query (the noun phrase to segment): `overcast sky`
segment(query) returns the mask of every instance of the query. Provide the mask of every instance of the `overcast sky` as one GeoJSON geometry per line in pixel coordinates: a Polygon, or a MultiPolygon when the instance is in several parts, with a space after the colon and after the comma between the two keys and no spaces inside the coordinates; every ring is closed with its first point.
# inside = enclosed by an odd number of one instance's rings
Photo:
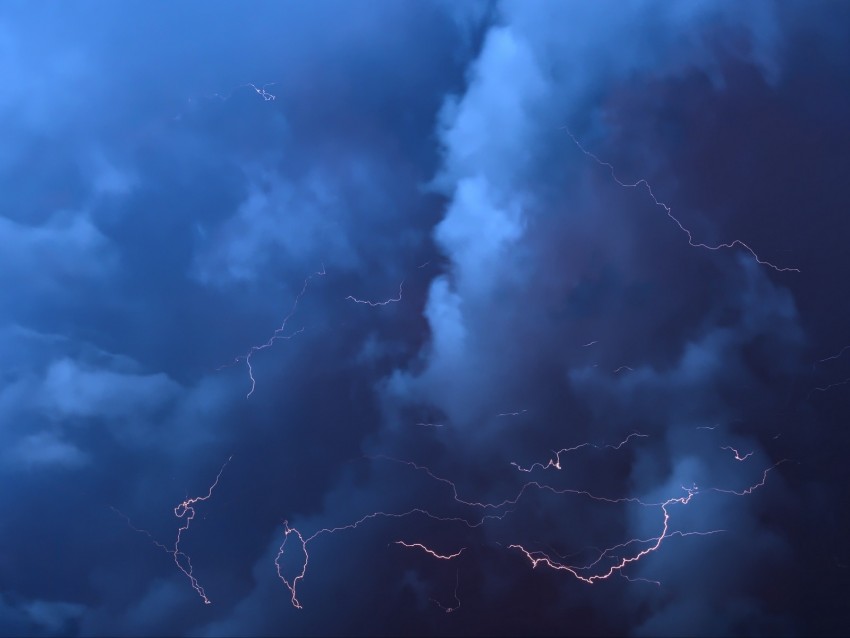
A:
{"type": "Polygon", "coordinates": [[[323,0],[316,2],[4,2],[0,19],[0,635],[843,635],[849,631],[850,373],[850,6],[837,2],[492,2],[323,0]]]}

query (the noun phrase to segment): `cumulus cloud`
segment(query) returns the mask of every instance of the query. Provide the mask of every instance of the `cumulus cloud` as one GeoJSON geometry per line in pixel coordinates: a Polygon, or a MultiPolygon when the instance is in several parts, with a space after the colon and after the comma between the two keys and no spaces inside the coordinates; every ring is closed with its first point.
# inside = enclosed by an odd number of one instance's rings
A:
{"type": "Polygon", "coordinates": [[[57,418],[70,417],[97,417],[113,419],[155,411],[174,396],[180,387],[163,373],[141,374],[89,368],[67,358],[53,362],[46,372],[41,391],[42,401],[49,412],[57,418]]]}
{"type": "Polygon", "coordinates": [[[15,444],[7,453],[7,466],[22,466],[26,468],[53,467],[75,468],[85,464],[88,460],[88,456],[71,443],[61,440],[54,432],[41,432],[26,436],[15,444]]]}
{"type": "Polygon", "coordinates": [[[61,293],[66,286],[87,279],[98,280],[108,275],[114,266],[114,253],[110,252],[109,242],[85,213],[67,211],[53,214],[44,224],[31,225],[0,217],[0,240],[7,248],[0,259],[3,279],[8,285],[25,277],[29,286],[20,287],[17,297],[25,298],[26,292],[61,293]]]}

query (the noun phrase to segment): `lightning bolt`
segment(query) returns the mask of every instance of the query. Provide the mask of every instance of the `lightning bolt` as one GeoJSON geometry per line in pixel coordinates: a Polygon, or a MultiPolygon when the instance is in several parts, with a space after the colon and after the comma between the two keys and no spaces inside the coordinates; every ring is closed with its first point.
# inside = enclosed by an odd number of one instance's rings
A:
{"type": "Polygon", "coordinates": [[[127,515],[116,508],[110,506],[113,511],[124,519],[132,530],[147,536],[155,546],[171,555],[177,568],[189,579],[192,587],[207,606],[211,601],[194,575],[194,569],[189,555],[179,548],[184,535],[189,529],[196,515],[195,506],[210,499],[215,488],[218,484],[224,469],[232,459],[232,454],[223,464],[206,494],[198,497],[188,498],[177,505],[173,511],[177,518],[183,520],[183,524],[178,527],[174,544],[171,548],[156,540],[149,531],[135,527],[127,515]]]}
{"type": "Polygon", "coordinates": [[[237,89],[250,88],[265,101],[272,101],[276,99],[276,95],[266,91],[266,87],[272,86],[277,84],[277,82],[270,82],[259,87],[253,83],[249,83],[241,84],[224,95],[218,93],[214,93],[208,97],[211,98],[217,98],[223,102],[229,100],[237,89]]]}
{"type": "Polygon", "coordinates": [[[523,410],[512,412],[500,413],[496,415],[497,417],[518,416],[529,411],[526,409],[521,409],[523,410]]]}
{"type": "Polygon", "coordinates": [[[276,99],[276,95],[274,95],[266,91],[266,87],[271,86],[277,84],[277,82],[271,82],[258,87],[252,83],[248,83],[243,86],[252,88],[264,101],[272,101],[276,99]]]}
{"type": "MultiPolygon", "coordinates": [[[[826,392],[834,388],[849,384],[850,382],[850,376],[848,378],[822,386],[816,387],[811,390],[807,396],[808,400],[815,391],[820,392],[826,392]]],[[[842,348],[836,353],[823,359],[819,360],[813,364],[813,371],[817,369],[818,364],[821,364],[841,358],[845,351],[850,350],[850,344],[842,348]]]]}
{"type": "MultiPolygon", "coordinates": [[[[235,358],[234,363],[245,362],[250,380],[250,388],[245,397],[248,398],[254,393],[256,386],[256,381],[251,360],[254,354],[260,351],[270,348],[277,340],[288,340],[302,333],[304,329],[303,327],[289,334],[283,334],[289,321],[296,312],[298,308],[299,303],[306,292],[310,282],[314,277],[326,275],[324,264],[322,264],[322,269],[313,273],[305,278],[301,290],[295,298],[292,306],[289,312],[283,319],[279,327],[275,329],[269,339],[265,342],[251,347],[246,354],[235,358]]],[[[227,366],[221,366],[220,369],[227,366]]]]}
{"type": "Polygon", "coordinates": [[[648,438],[649,435],[633,432],[619,443],[615,445],[609,444],[598,445],[587,442],[568,448],[564,448],[557,451],[553,451],[554,457],[545,464],[537,462],[526,468],[521,466],[515,462],[511,462],[511,465],[523,472],[530,472],[537,468],[543,469],[554,468],[561,471],[561,455],[587,447],[599,449],[608,449],[619,450],[633,438],[648,438]]]}
{"type": "Polygon", "coordinates": [[[402,540],[394,541],[394,544],[400,545],[406,548],[418,548],[435,558],[446,561],[459,557],[467,548],[463,547],[453,554],[441,554],[421,543],[408,543],[402,540]]]}
{"type": "Polygon", "coordinates": [[[437,599],[431,598],[431,601],[435,603],[438,607],[446,613],[451,613],[455,611],[460,608],[461,602],[458,596],[459,582],[459,569],[456,573],[456,581],[453,595],[455,600],[454,606],[445,606],[439,601],[437,599]]]}
{"type": "Polygon", "coordinates": [[[612,178],[621,187],[634,189],[643,186],[656,206],[662,208],[668,216],[688,238],[688,244],[693,247],[715,251],[740,247],[750,254],[759,264],[769,267],[778,272],[800,272],[798,268],[786,267],[780,267],[770,262],[761,259],[757,253],[747,244],[741,240],[735,239],[730,242],[711,245],[695,241],[692,232],[686,227],[681,222],[677,217],[673,215],[671,207],[658,199],[655,195],[651,186],[646,179],[641,178],[632,183],[624,182],[618,178],[613,165],[601,159],[596,155],[585,148],[567,127],[562,127],[567,133],[581,152],[595,161],[599,165],[609,169],[612,178]]]}
{"type": "Polygon", "coordinates": [[[809,398],[814,391],[825,392],[834,388],[846,385],[850,382],[850,377],[841,381],[836,382],[820,387],[815,387],[809,394],[809,398]]]}
{"type": "Polygon", "coordinates": [[[737,449],[730,446],[724,446],[720,449],[727,450],[733,452],[735,460],[739,461],[743,461],[753,455],[752,451],[742,456],[737,449]]]}
{"type": "Polygon", "coordinates": [[[846,350],[850,349],[850,345],[847,345],[840,349],[836,354],[827,357],[818,361],[817,363],[824,363],[828,361],[837,359],[841,357],[846,350]]]}
{"type": "MultiPolygon", "coordinates": [[[[488,520],[497,519],[501,520],[511,512],[507,511],[497,515],[486,515],[479,518],[477,522],[461,517],[449,517],[439,516],[421,508],[413,508],[407,511],[399,513],[389,513],[381,511],[373,512],[364,516],[352,523],[331,528],[322,528],[306,538],[301,532],[284,521],[284,537],[274,561],[278,577],[290,593],[291,604],[297,609],[303,609],[302,605],[297,596],[297,586],[306,576],[309,559],[308,545],[320,536],[359,528],[362,524],[378,518],[401,519],[416,515],[440,522],[457,523],[472,529],[479,527],[488,520]],[[282,572],[281,561],[284,556],[289,538],[293,535],[296,537],[301,547],[304,557],[300,572],[290,581],[282,572]]],[[[434,552],[434,557],[443,558],[434,552]]]]}
{"type": "MultiPolygon", "coordinates": [[[[578,580],[589,584],[608,579],[613,575],[621,572],[628,566],[638,562],[646,556],[659,550],[666,539],[676,536],[696,535],[707,536],[721,532],[725,530],[712,530],[704,532],[688,532],[670,531],[669,527],[671,515],[670,508],[676,505],[686,506],[701,492],[697,486],[688,488],[682,487],[686,496],[672,497],[659,504],[663,515],[660,535],[649,539],[632,539],[603,550],[598,559],[586,566],[575,566],[555,559],[547,553],[539,550],[530,550],[518,543],[510,544],[508,548],[520,551],[534,568],[542,566],[558,571],[569,573],[578,580]],[[635,545],[646,545],[650,545],[627,556],[616,556],[612,552],[635,545]],[[598,565],[604,556],[615,560],[607,569],[603,567],[599,572],[590,574],[584,573],[598,565]]],[[[762,481],[740,491],[715,488],[708,488],[713,491],[741,496],[748,495],[765,484],[769,472],[784,460],[765,470],[762,481]]]]}
{"type": "Polygon", "coordinates": [[[401,302],[402,296],[404,280],[403,279],[399,286],[398,297],[392,298],[379,302],[374,302],[372,301],[359,299],[349,295],[345,297],[346,300],[350,300],[356,303],[368,305],[371,307],[385,306],[391,303],[401,302]]]}

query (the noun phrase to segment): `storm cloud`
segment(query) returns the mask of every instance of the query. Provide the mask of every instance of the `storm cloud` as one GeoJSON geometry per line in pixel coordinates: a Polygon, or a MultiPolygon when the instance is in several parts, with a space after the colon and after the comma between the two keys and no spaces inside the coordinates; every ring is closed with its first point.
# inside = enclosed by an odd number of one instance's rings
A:
{"type": "Polygon", "coordinates": [[[850,139],[850,12],[835,3],[485,2],[253,3],[249,6],[9,3],[0,13],[0,193],[0,476],[1,635],[588,635],[715,635],[842,634],[848,629],[847,390],[850,374],[846,182],[850,139]]]}

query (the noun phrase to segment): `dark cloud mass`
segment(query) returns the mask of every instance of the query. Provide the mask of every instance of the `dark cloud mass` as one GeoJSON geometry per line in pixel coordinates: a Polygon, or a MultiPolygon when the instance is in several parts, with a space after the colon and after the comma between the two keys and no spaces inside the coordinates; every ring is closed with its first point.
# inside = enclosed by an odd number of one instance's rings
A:
{"type": "Polygon", "coordinates": [[[850,9],[838,2],[322,2],[302,3],[6,2],[0,11],[0,383],[0,635],[846,635],[850,629],[848,422],[850,389],[850,198],[850,9]]]}

